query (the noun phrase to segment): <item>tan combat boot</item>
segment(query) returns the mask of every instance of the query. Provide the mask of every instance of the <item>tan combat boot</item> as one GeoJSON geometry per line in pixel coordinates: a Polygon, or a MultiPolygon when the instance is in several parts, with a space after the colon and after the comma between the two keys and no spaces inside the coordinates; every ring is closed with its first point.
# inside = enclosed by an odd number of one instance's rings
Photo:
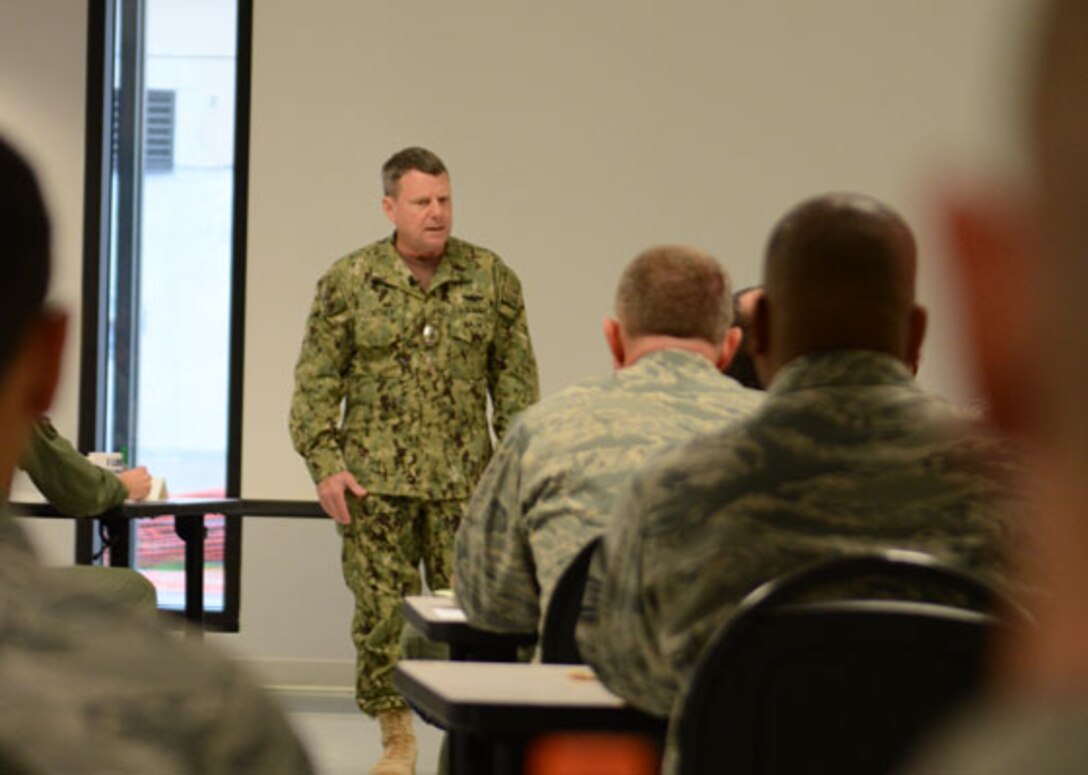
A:
{"type": "Polygon", "coordinates": [[[412,713],[406,709],[380,711],[377,717],[381,726],[383,753],[381,758],[370,771],[370,775],[415,775],[415,766],[417,755],[416,739],[412,727],[412,713]]]}

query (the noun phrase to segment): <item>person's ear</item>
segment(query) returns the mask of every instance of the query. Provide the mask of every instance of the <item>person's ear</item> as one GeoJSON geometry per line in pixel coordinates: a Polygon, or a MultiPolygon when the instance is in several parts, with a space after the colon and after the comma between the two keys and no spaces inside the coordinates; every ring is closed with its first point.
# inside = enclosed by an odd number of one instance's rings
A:
{"type": "Polygon", "coordinates": [[[51,407],[60,378],[61,363],[67,331],[68,319],[66,314],[54,311],[48,311],[43,314],[31,333],[29,357],[31,361],[31,379],[28,392],[28,409],[36,415],[44,414],[51,407]]]}
{"type": "Polygon", "coordinates": [[[387,195],[382,197],[382,208],[383,212],[389,221],[395,224],[394,213],[395,205],[393,197],[387,195]]]}
{"type": "Polygon", "coordinates": [[[605,317],[603,324],[603,331],[606,342],[613,358],[613,368],[617,370],[624,366],[625,358],[625,349],[623,339],[621,325],[617,319],[610,317],[605,317]]]}
{"type": "Polygon", "coordinates": [[[927,329],[928,315],[924,307],[916,304],[912,306],[909,315],[906,348],[906,362],[913,374],[917,374],[920,362],[921,352],[927,329]]]}
{"type": "Polygon", "coordinates": [[[1037,349],[1033,346],[1041,339],[1038,310],[1044,301],[1034,296],[1039,283],[1033,282],[1032,259],[1037,253],[1031,216],[1024,205],[995,196],[979,197],[947,197],[942,210],[944,231],[952,250],[960,281],[960,301],[974,374],[992,420],[1001,430],[1020,435],[1028,432],[1030,405],[1041,389],[1037,349]]]}
{"type": "Polygon", "coordinates": [[[724,371],[732,362],[737,352],[743,341],[744,331],[738,326],[732,326],[727,331],[717,358],[716,365],[719,371],[724,371]]]}

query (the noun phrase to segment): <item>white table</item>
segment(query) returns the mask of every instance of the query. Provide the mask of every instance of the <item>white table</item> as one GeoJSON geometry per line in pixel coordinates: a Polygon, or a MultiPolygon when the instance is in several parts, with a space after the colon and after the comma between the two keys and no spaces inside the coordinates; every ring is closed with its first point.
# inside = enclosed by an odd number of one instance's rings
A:
{"type": "Polygon", "coordinates": [[[469,660],[511,662],[516,661],[518,648],[536,643],[536,633],[502,634],[481,630],[469,625],[463,611],[452,597],[430,596],[406,596],[402,609],[405,620],[413,625],[429,640],[449,644],[451,660],[462,661],[469,660]]]}
{"type": "Polygon", "coordinates": [[[644,734],[659,742],[663,739],[666,721],[637,711],[606,689],[586,666],[509,663],[409,660],[398,663],[394,673],[394,686],[423,716],[451,732],[451,774],[519,772],[521,748],[526,740],[540,733],[564,731],[618,731],[644,734]]]}

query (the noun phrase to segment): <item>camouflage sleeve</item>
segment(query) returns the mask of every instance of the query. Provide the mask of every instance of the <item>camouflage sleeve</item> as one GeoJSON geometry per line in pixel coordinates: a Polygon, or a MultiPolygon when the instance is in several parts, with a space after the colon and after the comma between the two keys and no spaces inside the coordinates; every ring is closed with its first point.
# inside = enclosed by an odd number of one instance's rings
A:
{"type": "Polygon", "coordinates": [[[647,512],[644,489],[637,476],[624,487],[617,499],[601,548],[595,553],[589,572],[577,634],[579,649],[585,661],[593,667],[601,681],[612,691],[640,709],[658,716],[668,716],[676,690],[675,679],[661,647],[659,635],[663,630],[659,612],[651,592],[643,588],[644,565],[651,561],[643,541],[647,512]]]}
{"type": "Polygon", "coordinates": [[[503,265],[497,264],[497,282],[498,313],[497,330],[488,359],[488,384],[494,409],[493,424],[496,435],[501,438],[519,412],[539,399],[539,386],[537,368],[529,334],[525,307],[520,282],[515,273],[503,265]]]}
{"type": "Polygon", "coordinates": [[[526,525],[521,509],[520,470],[525,431],[523,425],[516,423],[503,440],[477,484],[456,537],[455,579],[457,597],[471,624],[482,629],[500,632],[536,632],[540,618],[539,593],[526,525]]]}
{"type": "Polygon", "coordinates": [[[128,492],[120,479],[111,472],[93,464],[77,451],[68,440],[61,436],[47,419],[43,418],[33,425],[31,436],[20,465],[45,498],[60,511],[71,516],[96,516],[124,502],[128,492]]]}
{"type": "Polygon", "coordinates": [[[345,469],[338,440],[342,400],[345,394],[344,375],[351,358],[353,315],[342,280],[331,272],[319,281],[309,316],[301,349],[295,369],[295,385],[290,411],[289,428],[295,450],[305,459],[313,481],[318,483],[327,477],[345,469]]]}

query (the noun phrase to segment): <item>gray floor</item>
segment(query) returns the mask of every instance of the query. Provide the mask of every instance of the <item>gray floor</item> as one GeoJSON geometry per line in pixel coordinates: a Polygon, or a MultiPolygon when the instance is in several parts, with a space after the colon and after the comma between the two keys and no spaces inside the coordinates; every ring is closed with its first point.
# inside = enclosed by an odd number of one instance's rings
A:
{"type": "MultiPolygon", "coordinates": [[[[380,756],[381,749],[379,724],[359,711],[350,692],[332,693],[278,692],[274,695],[287,712],[290,720],[309,751],[319,775],[365,775],[380,756]]],[[[417,718],[414,725],[419,747],[417,775],[435,775],[437,771],[437,759],[442,737],[441,731],[424,723],[417,718]]]]}

